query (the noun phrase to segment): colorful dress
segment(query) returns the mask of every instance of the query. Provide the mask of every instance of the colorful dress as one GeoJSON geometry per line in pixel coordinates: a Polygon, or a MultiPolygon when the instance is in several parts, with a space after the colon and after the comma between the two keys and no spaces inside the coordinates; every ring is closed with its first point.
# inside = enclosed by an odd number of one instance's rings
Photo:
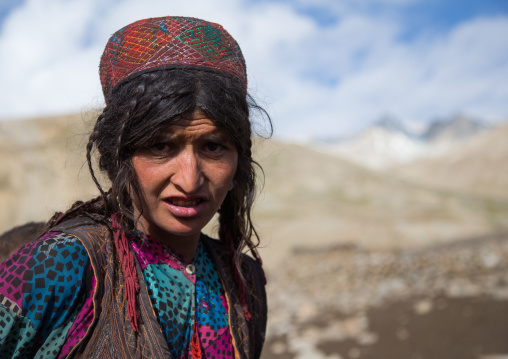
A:
{"type": "MultiPolygon", "coordinates": [[[[96,284],[89,257],[82,242],[72,235],[55,232],[46,234],[37,240],[26,245],[0,265],[0,350],[5,358],[65,358],[76,344],[83,338],[94,317],[93,296],[96,284]]],[[[191,343],[193,336],[198,339],[203,358],[234,358],[233,347],[228,322],[228,308],[220,278],[205,247],[200,243],[193,261],[187,261],[157,240],[140,234],[139,238],[131,238],[130,244],[141,268],[155,315],[174,358],[192,358],[191,343]]]]}

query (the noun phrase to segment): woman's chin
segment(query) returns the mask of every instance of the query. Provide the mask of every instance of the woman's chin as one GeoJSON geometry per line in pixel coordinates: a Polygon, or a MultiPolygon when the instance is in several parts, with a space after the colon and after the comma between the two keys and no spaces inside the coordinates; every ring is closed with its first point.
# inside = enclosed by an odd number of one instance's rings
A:
{"type": "Polygon", "coordinates": [[[195,240],[199,239],[200,234],[206,223],[202,225],[201,221],[181,220],[173,220],[170,225],[150,226],[150,232],[149,234],[153,236],[162,241],[169,241],[195,240]]]}

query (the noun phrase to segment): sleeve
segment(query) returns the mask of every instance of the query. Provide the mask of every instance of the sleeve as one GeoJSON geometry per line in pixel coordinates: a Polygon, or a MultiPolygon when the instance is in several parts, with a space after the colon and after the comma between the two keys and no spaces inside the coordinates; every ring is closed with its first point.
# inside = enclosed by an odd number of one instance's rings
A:
{"type": "Polygon", "coordinates": [[[26,245],[0,265],[0,350],[3,358],[31,358],[35,357],[54,358],[64,357],[70,351],[69,343],[75,343],[86,331],[86,325],[93,316],[93,308],[91,301],[95,284],[89,258],[84,246],[77,237],[53,231],[44,235],[35,241],[26,245]]]}

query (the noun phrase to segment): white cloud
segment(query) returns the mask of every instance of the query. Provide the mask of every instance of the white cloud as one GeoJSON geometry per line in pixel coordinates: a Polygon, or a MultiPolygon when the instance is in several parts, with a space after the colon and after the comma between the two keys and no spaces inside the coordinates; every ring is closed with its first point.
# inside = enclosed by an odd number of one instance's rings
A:
{"type": "MultiPolygon", "coordinates": [[[[294,7],[297,2],[253,2],[245,0],[189,0],[185,2],[172,2],[165,0],[127,0],[111,2],[96,0],[27,0],[25,5],[15,10],[4,23],[0,38],[0,118],[33,116],[58,112],[78,111],[102,104],[97,68],[104,44],[113,32],[132,21],[148,17],[168,15],[194,16],[222,24],[241,43],[248,65],[250,89],[270,111],[274,118],[277,135],[282,137],[331,136],[351,132],[387,113],[404,118],[424,120],[461,111],[482,117],[508,117],[508,83],[502,80],[508,78],[508,45],[500,34],[508,33],[508,17],[473,19],[441,34],[421,33],[410,42],[401,42],[402,24],[381,17],[355,11],[354,3],[321,0],[310,5],[327,7],[341,16],[337,22],[323,26],[294,7]]],[[[300,6],[309,6],[308,0],[298,0],[300,6]]],[[[398,0],[368,0],[387,2],[404,3],[398,0]]]]}
{"type": "MultiPolygon", "coordinates": [[[[412,43],[406,43],[398,41],[399,29],[391,24],[367,18],[350,17],[323,31],[315,32],[307,42],[316,45],[301,46],[312,49],[309,57],[319,57],[318,66],[331,67],[326,71],[338,78],[338,83],[334,86],[314,84],[320,89],[311,86],[297,76],[290,92],[294,98],[305,97],[294,102],[293,109],[286,103],[280,118],[288,123],[282,126],[282,133],[296,132],[326,136],[354,131],[384,114],[389,113],[407,119],[425,120],[452,115],[459,112],[490,119],[508,118],[508,93],[505,79],[508,73],[508,44],[498,35],[508,32],[508,17],[472,20],[436,37],[423,36],[412,43]],[[305,123],[310,125],[303,131],[303,125],[295,128],[295,124],[305,123]],[[351,21],[360,26],[352,26],[351,21]],[[326,44],[336,44],[327,48],[326,44]]],[[[311,63],[298,63],[308,69],[311,63]]]]}
{"type": "Polygon", "coordinates": [[[0,40],[0,51],[3,55],[0,59],[0,94],[2,106],[2,117],[35,115],[43,113],[75,111],[83,106],[84,96],[89,102],[97,81],[90,81],[91,77],[96,77],[96,66],[90,66],[92,57],[96,62],[100,52],[99,48],[83,48],[82,43],[84,41],[86,20],[93,15],[88,2],[82,1],[64,1],[50,0],[43,2],[31,0],[24,6],[13,12],[4,25],[0,40]]]}

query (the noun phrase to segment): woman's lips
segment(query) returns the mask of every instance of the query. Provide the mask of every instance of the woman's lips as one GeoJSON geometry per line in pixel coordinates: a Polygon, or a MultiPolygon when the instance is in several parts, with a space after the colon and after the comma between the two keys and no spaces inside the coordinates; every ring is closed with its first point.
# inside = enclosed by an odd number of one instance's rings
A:
{"type": "Polygon", "coordinates": [[[180,199],[169,199],[168,202],[177,206],[186,207],[191,207],[195,206],[201,202],[203,200],[199,199],[190,200],[180,199]]]}
{"type": "Polygon", "coordinates": [[[204,209],[205,200],[201,198],[188,199],[180,198],[170,198],[163,200],[169,210],[174,216],[181,217],[192,217],[197,215],[204,209]]]}

